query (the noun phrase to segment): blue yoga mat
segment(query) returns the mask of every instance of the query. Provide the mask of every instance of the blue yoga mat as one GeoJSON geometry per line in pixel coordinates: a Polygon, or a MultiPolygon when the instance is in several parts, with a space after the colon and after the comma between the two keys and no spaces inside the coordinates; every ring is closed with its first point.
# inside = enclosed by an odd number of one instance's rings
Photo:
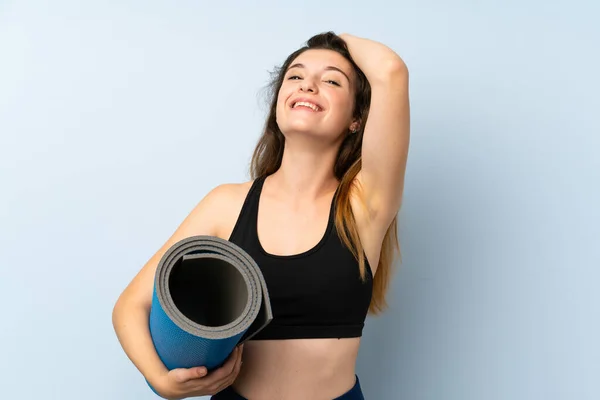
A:
{"type": "Polygon", "coordinates": [[[258,265],[243,249],[231,242],[212,236],[194,236],[179,241],[167,250],[157,266],[149,324],[152,340],[159,357],[168,369],[204,366],[210,371],[222,365],[237,345],[249,339],[265,327],[273,318],[266,285],[258,265]]]}

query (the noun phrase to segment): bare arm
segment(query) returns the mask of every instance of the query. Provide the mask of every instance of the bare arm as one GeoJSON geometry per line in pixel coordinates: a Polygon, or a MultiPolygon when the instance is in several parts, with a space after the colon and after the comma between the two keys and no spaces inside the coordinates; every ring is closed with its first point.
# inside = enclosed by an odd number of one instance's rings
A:
{"type": "Polygon", "coordinates": [[[408,70],[403,60],[394,52],[383,44],[343,33],[342,37],[346,43],[353,59],[366,76],[372,88],[370,111],[364,129],[362,153],[362,167],[357,178],[364,189],[365,198],[371,218],[379,225],[387,227],[400,208],[402,200],[405,172],[408,153],[410,124],[408,83],[408,70]]]}
{"type": "MultiPolygon", "coordinates": [[[[205,235],[218,236],[219,226],[219,216],[224,214],[230,204],[227,200],[231,197],[232,187],[228,185],[221,185],[210,191],[195,207],[161,248],[150,258],[120,295],[114,307],[112,316],[113,326],[119,341],[127,356],[141,373],[155,389],[160,390],[161,380],[168,372],[166,368],[158,356],[151,339],[148,323],[151,305],[155,273],[158,263],[165,252],[179,240],[196,235],[205,235]]],[[[197,374],[198,378],[204,376],[206,372],[203,366],[189,372],[197,374]]]]}

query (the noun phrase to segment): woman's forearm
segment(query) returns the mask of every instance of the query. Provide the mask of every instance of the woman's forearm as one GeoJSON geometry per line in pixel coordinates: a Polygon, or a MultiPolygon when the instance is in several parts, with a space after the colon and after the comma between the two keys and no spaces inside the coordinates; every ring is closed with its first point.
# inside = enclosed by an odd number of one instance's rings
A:
{"type": "Polygon", "coordinates": [[[390,74],[404,74],[407,70],[405,62],[397,53],[387,46],[381,43],[369,39],[347,34],[341,34],[340,36],[346,43],[351,56],[354,61],[364,74],[372,85],[376,84],[380,81],[389,79],[390,74]]]}
{"type": "Polygon", "coordinates": [[[149,309],[145,306],[126,301],[126,299],[121,298],[114,307],[113,314],[113,325],[118,339],[123,349],[127,356],[140,372],[156,390],[157,378],[166,374],[168,371],[158,356],[151,338],[148,324],[149,318],[149,309]]]}

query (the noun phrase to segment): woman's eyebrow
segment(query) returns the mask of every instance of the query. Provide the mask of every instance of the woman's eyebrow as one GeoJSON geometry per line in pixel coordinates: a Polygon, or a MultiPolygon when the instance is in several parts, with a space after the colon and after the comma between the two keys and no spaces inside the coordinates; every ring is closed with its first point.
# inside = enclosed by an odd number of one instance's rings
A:
{"type": "MultiPolygon", "coordinates": [[[[350,79],[348,76],[344,71],[337,67],[333,66],[328,66],[324,69],[327,70],[332,70],[337,71],[343,74],[350,83],[350,79]]],[[[300,63],[298,63],[291,65],[288,69],[288,70],[294,68],[305,68],[305,66],[304,65],[300,63]]]]}

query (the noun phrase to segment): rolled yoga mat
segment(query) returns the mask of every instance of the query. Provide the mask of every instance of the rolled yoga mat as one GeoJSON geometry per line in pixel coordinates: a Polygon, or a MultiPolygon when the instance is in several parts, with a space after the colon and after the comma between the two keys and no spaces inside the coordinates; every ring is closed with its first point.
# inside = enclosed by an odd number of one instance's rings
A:
{"type": "Polygon", "coordinates": [[[210,371],[222,365],[237,345],[249,339],[265,327],[273,318],[266,285],[258,265],[243,249],[231,242],[212,236],[194,236],[179,241],[167,250],[157,266],[149,323],[150,334],[159,357],[168,369],[204,366],[210,371]]]}

